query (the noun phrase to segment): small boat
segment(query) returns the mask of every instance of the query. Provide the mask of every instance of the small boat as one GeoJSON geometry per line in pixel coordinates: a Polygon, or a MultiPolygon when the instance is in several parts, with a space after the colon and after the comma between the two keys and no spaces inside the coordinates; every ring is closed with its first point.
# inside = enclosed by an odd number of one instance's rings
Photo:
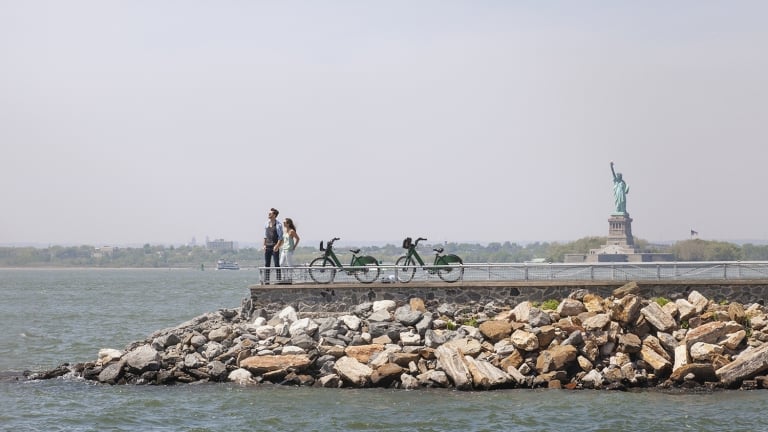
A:
{"type": "Polygon", "coordinates": [[[217,263],[217,270],[239,270],[240,268],[239,264],[238,263],[234,261],[218,260],[217,263]]]}

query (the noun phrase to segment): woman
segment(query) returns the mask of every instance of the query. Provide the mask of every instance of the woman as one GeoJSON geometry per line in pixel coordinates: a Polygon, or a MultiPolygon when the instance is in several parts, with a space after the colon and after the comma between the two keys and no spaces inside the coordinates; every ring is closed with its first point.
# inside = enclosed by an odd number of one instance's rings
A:
{"type": "MultiPolygon", "coordinates": [[[[282,246],[282,251],[280,259],[280,267],[294,267],[293,258],[293,254],[300,240],[300,238],[296,231],[296,227],[291,218],[285,218],[283,222],[284,232],[285,230],[282,246]]],[[[288,279],[292,279],[290,273],[288,279]]]]}

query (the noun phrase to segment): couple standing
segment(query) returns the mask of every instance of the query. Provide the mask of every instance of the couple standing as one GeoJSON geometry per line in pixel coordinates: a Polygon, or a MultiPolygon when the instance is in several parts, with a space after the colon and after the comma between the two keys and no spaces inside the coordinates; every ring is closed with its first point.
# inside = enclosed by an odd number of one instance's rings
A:
{"type": "MultiPolygon", "coordinates": [[[[297,234],[295,225],[291,218],[285,218],[282,223],[276,219],[280,211],[271,207],[265,227],[264,243],[263,245],[265,253],[265,266],[269,268],[273,260],[276,268],[282,266],[293,267],[293,253],[301,238],[297,234]]],[[[265,283],[269,283],[270,272],[268,269],[265,273],[265,283]]],[[[281,281],[281,275],[280,270],[277,270],[277,280],[281,281]]]]}

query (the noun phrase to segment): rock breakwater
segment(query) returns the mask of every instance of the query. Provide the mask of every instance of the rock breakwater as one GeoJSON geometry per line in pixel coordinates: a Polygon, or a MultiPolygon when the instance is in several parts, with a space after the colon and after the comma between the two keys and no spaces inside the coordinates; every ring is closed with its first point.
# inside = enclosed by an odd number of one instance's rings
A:
{"type": "Polygon", "coordinates": [[[637,283],[631,282],[605,297],[579,289],[560,301],[546,302],[550,310],[526,301],[513,306],[489,304],[439,304],[412,297],[407,303],[388,300],[361,303],[345,313],[304,316],[289,306],[271,315],[245,300],[239,309],[223,309],[197,317],[178,326],[159,331],[122,349],[101,349],[95,361],[60,366],[52,370],[28,374],[28,379],[47,379],[66,375],[109,384],[165,384],[233,381],[244,385],[266,383],[330,387],[387,387],[407,389],[438,387],[472,390],[504,388],[567,388],[624,389],[628,387],[733,388],[767,388],[768,380],[768,316],[763,305],[715,302],[695,291],[675,301],[639,298],[637,283]]]}

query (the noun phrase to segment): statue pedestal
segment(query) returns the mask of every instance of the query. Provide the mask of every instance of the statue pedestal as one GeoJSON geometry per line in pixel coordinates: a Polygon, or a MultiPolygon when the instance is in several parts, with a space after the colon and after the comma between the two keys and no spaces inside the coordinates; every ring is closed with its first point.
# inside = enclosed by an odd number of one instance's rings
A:
{"type": "Polygon", "coordinates": [[[638,253],[634,245],[634,241],[631,226],[632,219],[628,213],[613,213],[608,220],[609,224],[609,229],[607,243],[600,248],[591,250],[589,255],[586,261],[599,262],[607,261],[610,262],[627,262],[629,257],[638,253]]]}
{"type": "Polygon", "coordinates": [[[631,227],[632,219],[628,213],[613,213],[608,220],[609,224],[609,231],[606,246],[610,245],[621,246],[630,249],[634,252],[634,241],[631,227]]]}
{"type": "Polygon", "coordinates": [[[566,254],[565,259],[566,262],[642,262],[665,261],[671,261],[675,258],[672,254],[664,253],[644,253],[639,251],[635,246],[631,227],[632,219],[628,213],[612,213],[608,219],[609,227],[607,242],[599,248],[590,250],[589,254],[566,254]]]}

